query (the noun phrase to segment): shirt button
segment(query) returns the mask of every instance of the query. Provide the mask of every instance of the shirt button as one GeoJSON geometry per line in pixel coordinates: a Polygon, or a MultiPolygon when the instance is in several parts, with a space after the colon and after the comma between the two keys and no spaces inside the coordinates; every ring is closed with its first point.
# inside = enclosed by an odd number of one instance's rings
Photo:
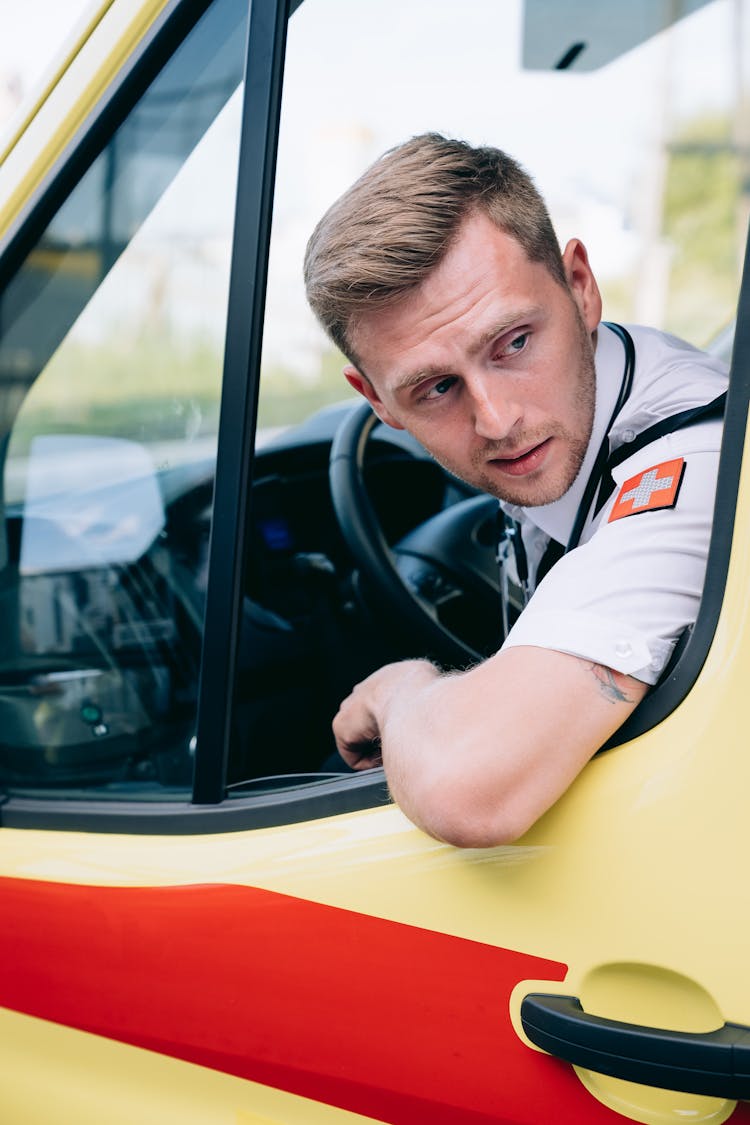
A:
{"type": "Polygon", "coordinates": [[[626,641],[618,641],[615,645],[615,652],[618,657],[626,658],[632,655],[632,645],[626,641]]]}
{"type": "Polygon", "coordinates": [[[636,435],[634,430],[628,428],[622,431],[622,438],[623,442],[628,443],[634,441],[636,435]]]}

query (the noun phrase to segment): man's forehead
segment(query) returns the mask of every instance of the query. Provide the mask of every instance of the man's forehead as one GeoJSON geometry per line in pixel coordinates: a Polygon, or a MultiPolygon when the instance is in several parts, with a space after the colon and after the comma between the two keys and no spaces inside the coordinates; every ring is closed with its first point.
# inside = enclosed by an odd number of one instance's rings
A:
{"type": "Polygon", "coordinates": [[[490,273],[503,279],[503,286],[510,294],[514,292],[519,278],[529,270],[533,273],[538,269],[548,272],[544,263],[532,261],[518,239],[494,223],[485,215],[477,213],[464,220],[439,261],[412,287],[382,305],[363,310],[359,316],[365,320],[387,316],[393,309],[418,303],[420,296],[428,292],[432,294],[452,293],[457,286],[467,291],[476,286],[481,287],[483,275],[490,273]]]}

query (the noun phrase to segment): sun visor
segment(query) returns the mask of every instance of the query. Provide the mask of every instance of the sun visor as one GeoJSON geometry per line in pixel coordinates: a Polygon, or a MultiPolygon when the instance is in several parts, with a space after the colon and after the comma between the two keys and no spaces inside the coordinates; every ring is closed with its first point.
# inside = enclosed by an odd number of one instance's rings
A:
{"type": "Polygon", "coordinates": [[[713,0],[630,0],[626,4],[618,0],[568,0],[564,4],[557,0],[526,0],[524,5],[522,63],[524,69],[592,71],[603,66],[704,6],[713,0]]]}

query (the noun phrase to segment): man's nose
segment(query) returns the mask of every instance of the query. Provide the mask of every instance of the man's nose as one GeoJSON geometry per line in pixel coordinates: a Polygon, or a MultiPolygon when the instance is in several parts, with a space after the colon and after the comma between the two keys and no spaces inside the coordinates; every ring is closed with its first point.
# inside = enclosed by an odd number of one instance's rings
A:
{"type": "Polygon", "coordinates": [[[502,440],[509,434],[520,420],[522,412],[521,407],[499,389],[496,376],[491,386],[486,379],[478,380],[471,388],[471,395],[474,429],[478,436],[490,440],[502,440]]]}

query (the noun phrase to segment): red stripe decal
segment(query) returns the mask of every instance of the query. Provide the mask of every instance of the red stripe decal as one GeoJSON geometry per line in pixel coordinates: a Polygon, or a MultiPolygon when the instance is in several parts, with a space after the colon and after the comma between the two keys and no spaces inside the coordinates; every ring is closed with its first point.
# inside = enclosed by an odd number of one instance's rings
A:
{"type": "Polygon", "coordinates": [[[246,1078],[399,1125],[534,1125],[550,1119],[561,1125],[622,1121],[587,1093],[569,1066],[530,1050],[519,1041],[508,1019],[509,994],[517,982],[526,978],[563,979],[565,966],[543,959],[254,888],[223,885],[140,889],[77,886],[0,878],[0,1005],[5,1007],[246,1078]]]}

